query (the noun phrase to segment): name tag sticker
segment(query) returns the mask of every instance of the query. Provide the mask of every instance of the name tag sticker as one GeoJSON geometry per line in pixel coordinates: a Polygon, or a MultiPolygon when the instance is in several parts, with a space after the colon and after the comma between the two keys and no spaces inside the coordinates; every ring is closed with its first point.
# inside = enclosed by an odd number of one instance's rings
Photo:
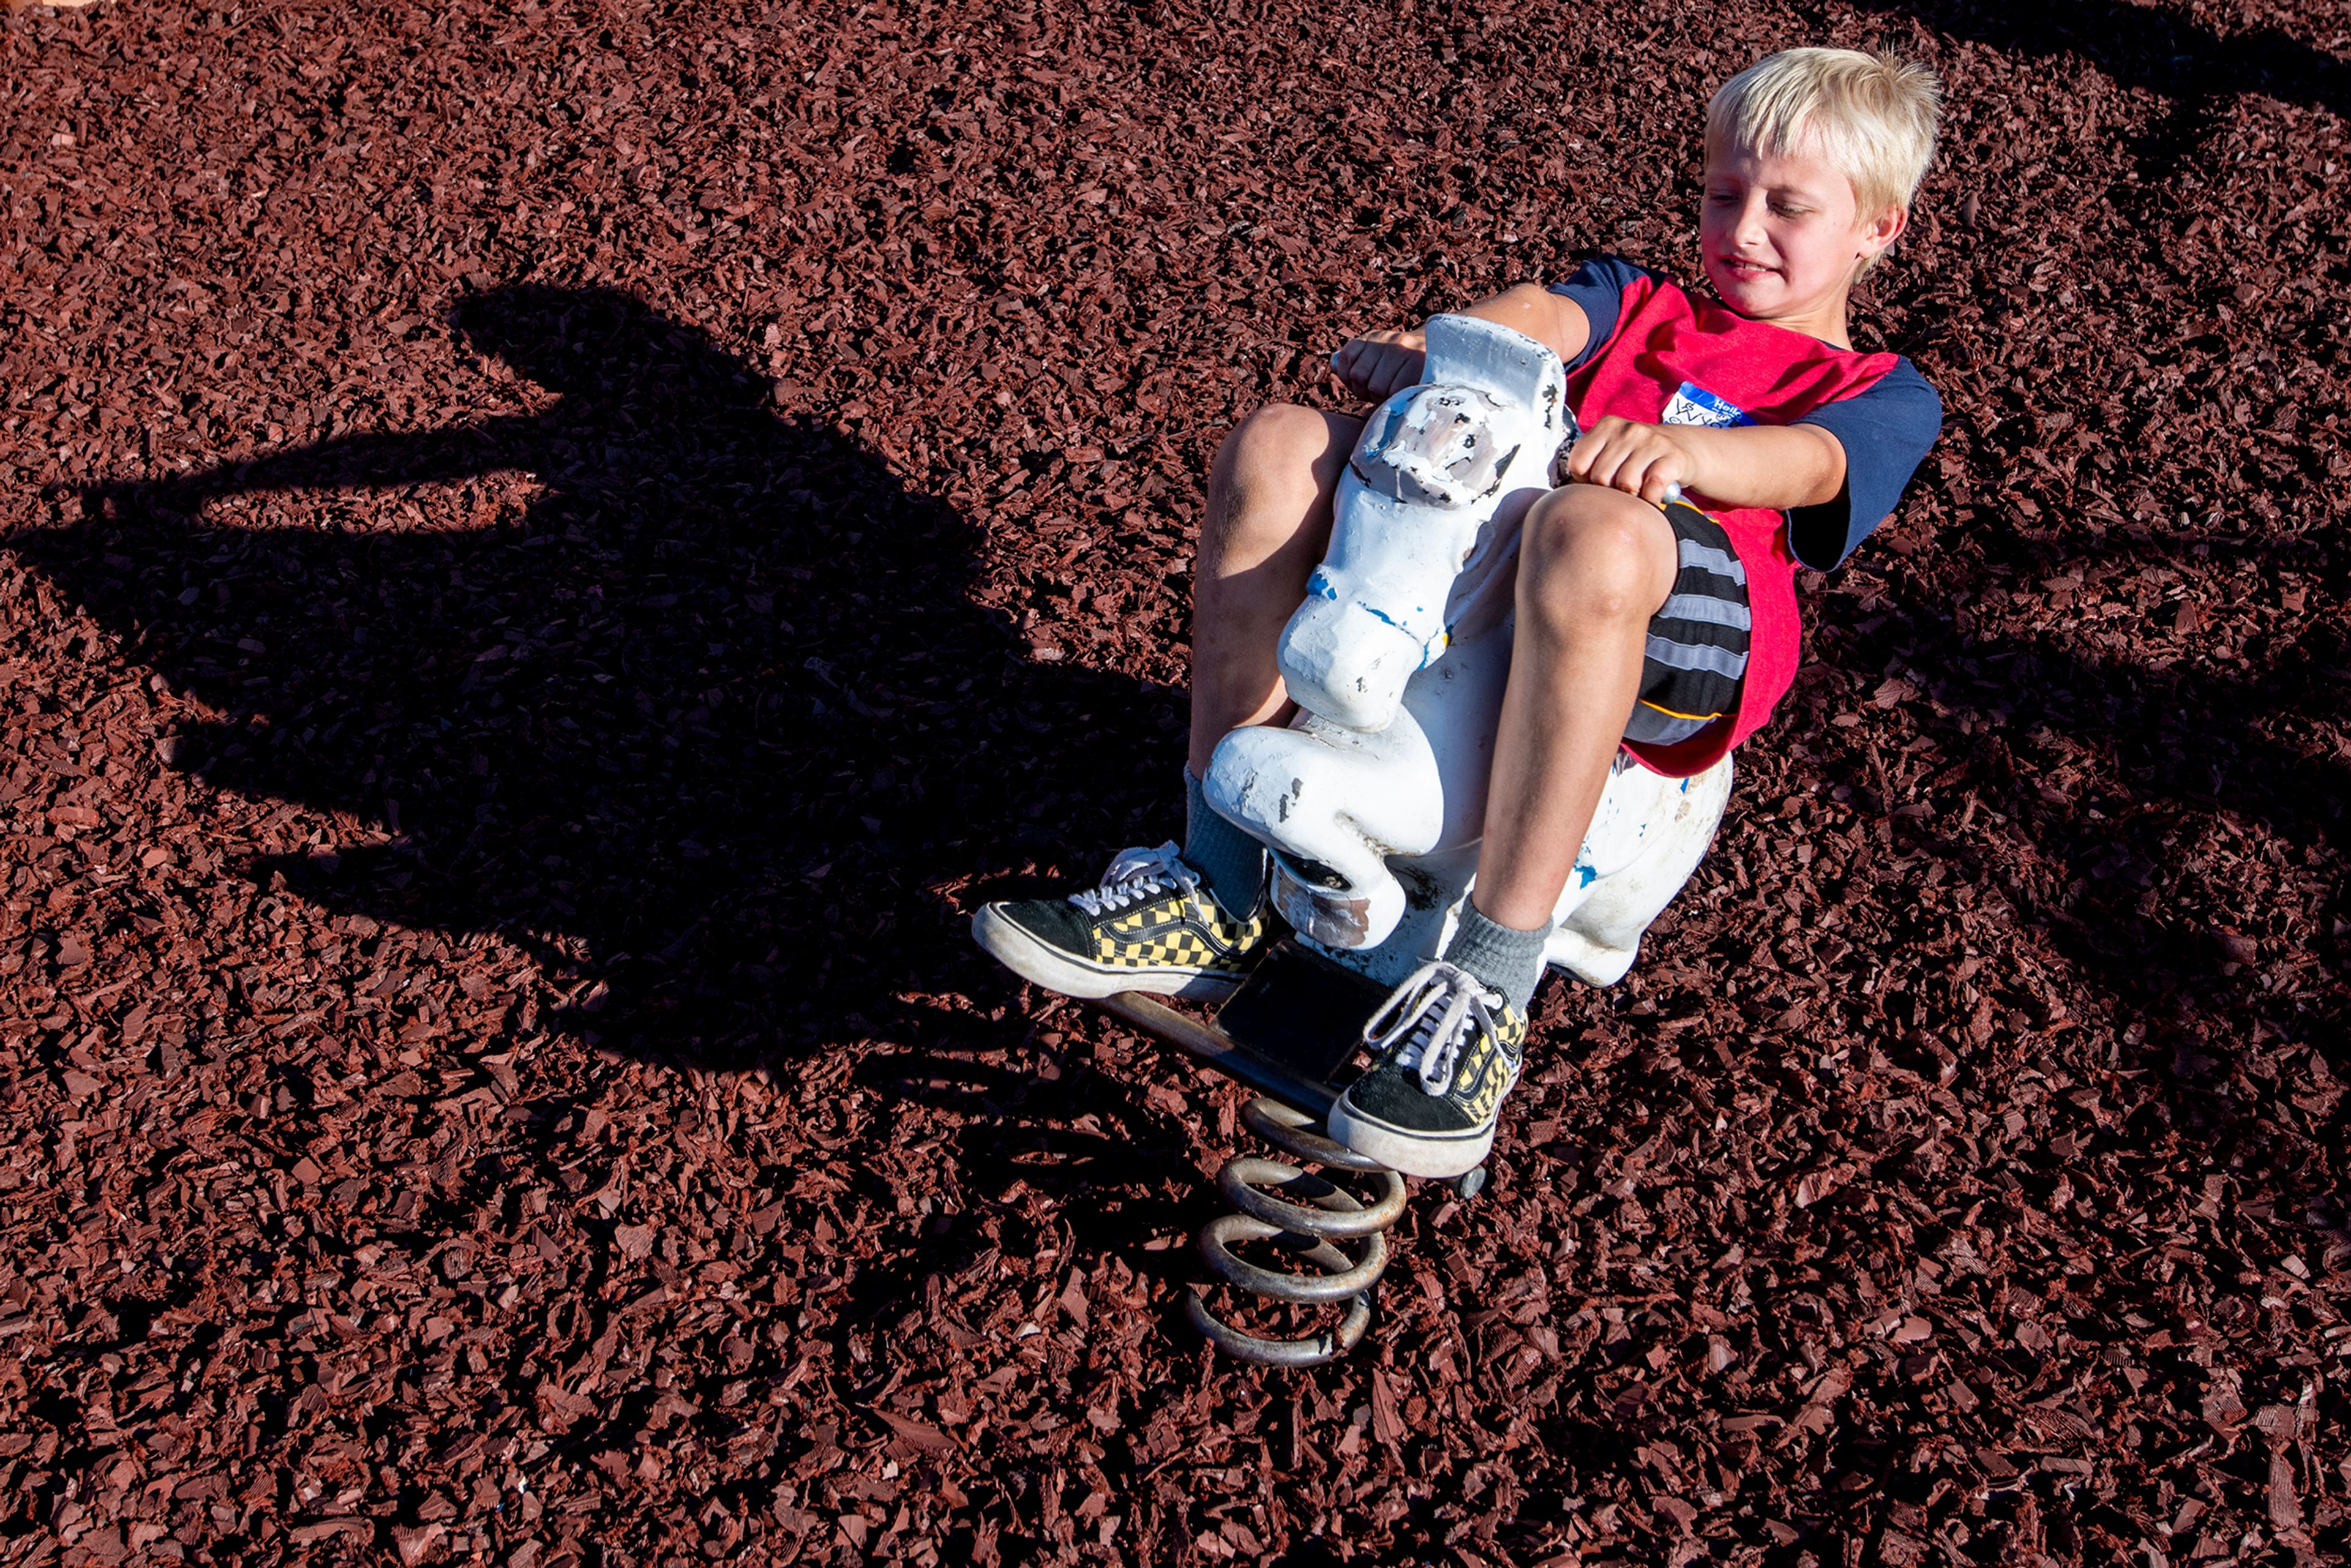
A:
{"type": "Polygon", "coordinates": [[[1747,413],[1717,394],[1687,381],[1680,386],[1661,414],[1659,423],[1725,428],[1751,425],[1756,423],[1747,413]]]}

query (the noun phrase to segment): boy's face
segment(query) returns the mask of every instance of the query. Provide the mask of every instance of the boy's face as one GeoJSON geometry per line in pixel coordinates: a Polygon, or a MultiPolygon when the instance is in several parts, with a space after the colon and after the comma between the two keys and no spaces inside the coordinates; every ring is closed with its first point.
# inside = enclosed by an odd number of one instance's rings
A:
{"type": "Polygon", "coordinates": [[[1862,262],[1881,253],[1903,229],[1907,216],[1899,207],[1872,220],[1861,217],[1850,179],[1836,166],[1813,152],[1771,155],[1730,146],[1708,154],[1699,236],[1708,279],[1723,302],[1742,315],[1805,329],[1829,325],[1841,337],[1846,295],[1862,262]]]}

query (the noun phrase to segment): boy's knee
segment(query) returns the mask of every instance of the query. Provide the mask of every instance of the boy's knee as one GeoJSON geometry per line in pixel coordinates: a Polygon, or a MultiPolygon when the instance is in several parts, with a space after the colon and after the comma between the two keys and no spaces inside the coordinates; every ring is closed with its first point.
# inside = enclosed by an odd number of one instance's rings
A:
{"type": "Polygon", "coordinates": [[[1570,486],[1553,491],[1537,501],[1525,519],[1519,595],[1529,607],[1579,619],[1647,620],[1669,591],[1675,566],[1675,549],[1669,526],[1657,507],[1625,493],[1592,486],[1570,486]]]}
{"type": "Polygon", "coordinates": [[[1267,486],[1329,488],[1351,449],[1353,436],[1338,425],[1360,423],[1302,405],[1277,403],[1263,406],[1248,416],[1228,435],[1217,455],[1214,470],[1220,482],[1238,490],[1250,490],[1267,486]]]}
{"type": "Polygon", "coordinates": [[[1203,559],[1220,559],[1235,549],[1249,554],[1285,549],[1303,539],[1319,538],[1329,519],[1329,505],[1361,422],[1298,405],[1272,403],[1250,414],[1226,437],[1210,472],[1209,498],[1198,542],[1203,559]]]}

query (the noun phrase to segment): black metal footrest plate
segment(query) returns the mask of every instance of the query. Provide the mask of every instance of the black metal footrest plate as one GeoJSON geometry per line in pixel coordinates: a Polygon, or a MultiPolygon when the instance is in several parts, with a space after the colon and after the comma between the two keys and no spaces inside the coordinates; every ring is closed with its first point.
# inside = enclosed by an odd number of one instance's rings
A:
{"type": "Polygon", "coordinates": [[[1216,1025],[1234,1043],[1304,1078],[1332,1082],[1362,1043],[1362,1030],[1388,995],[1387,987],[1286,938],[1273,945],[1245,983],[1217,1013],[1216,1025]]]}

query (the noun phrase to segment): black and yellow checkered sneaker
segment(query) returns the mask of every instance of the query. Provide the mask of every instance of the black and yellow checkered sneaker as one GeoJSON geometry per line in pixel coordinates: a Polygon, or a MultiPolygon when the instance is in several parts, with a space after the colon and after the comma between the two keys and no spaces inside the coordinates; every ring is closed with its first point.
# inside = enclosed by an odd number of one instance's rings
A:
{"type": "Polygon", "coordinates": [[[1197,871],[1183,861],[1172,841],[1155,849],[1130,849],[1118,855],[1096,887],[1061,898],[988,904],[974,917],[973,935],[982,947],[1023,977],[1061,994],[1092,998],[1129,990],[1200,998],[1226,996],[1248,975],[1264,945],[1270,908],[1261,888],[1254,909],[1239,919],[1226,912],[1197,871]]]}
{"type": "Polygon", "coordinates": [[[1464,967],[1440,960],[1425,965],[1394,992],[1364,1030],[1364,1040],[1379,1056],[1374,1066],[1343,1093],[1327,1120],[1332,1138],[1406,1176],[1442,1179],[1464,1175],[1482,1163],[1490,1150],[1502,1101],[1520,1076],[1527,1021],[1505,998],[1464,967]]]}

